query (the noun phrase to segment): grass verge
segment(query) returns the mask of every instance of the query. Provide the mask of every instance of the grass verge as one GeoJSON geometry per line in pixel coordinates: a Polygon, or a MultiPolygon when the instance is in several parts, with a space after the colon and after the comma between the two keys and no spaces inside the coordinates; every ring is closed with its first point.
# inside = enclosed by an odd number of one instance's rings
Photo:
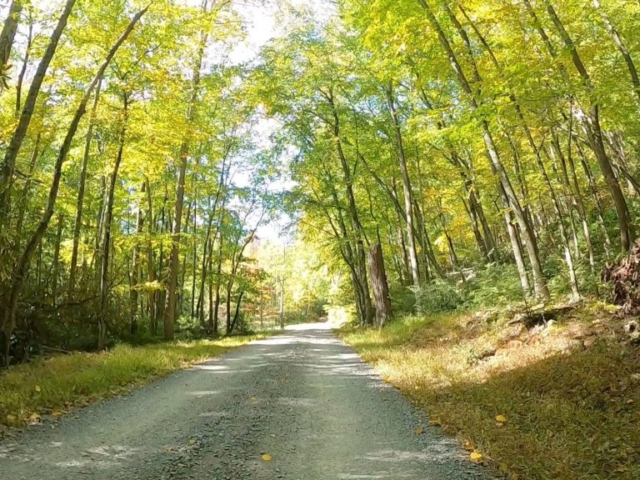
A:
{"type": "Polygon", "coordinates": [[[640,347],[628,341],[624,334],[623,321],[615,318],[603,308],[587,305],[562,315],[555,321],[526,328],[523,324],[480,314],[447,315],[424,318],[411,317],[397,320],[382,330],[343,329],[340,333],[367,361],[371,362],[382,377],[399,388],[428,412],[432,421],[459,437],[474,458],[492,465],[511,480],[522,479],[603,480],[608,479],[633,480],[640,477],[640,347]]]}
{"type": "Polygon", "coordinates": [[[59,416],[73,406],[85,405],[92,401],[124,392],[135,386],[210,357],[219,355],[230,349],[246,344],[250,341],[267,336],[267,334],[231,337],[218,340],[201,340],[185,342],[162,343],[135,347],[124,345],[118,345],[109,351],[97,353],[86,353],[80,352],[38,359],[30,363],[12,367],[0,373],[0,426],[17,426],[30,422],[39,422],[41,415],[59,416]]]}

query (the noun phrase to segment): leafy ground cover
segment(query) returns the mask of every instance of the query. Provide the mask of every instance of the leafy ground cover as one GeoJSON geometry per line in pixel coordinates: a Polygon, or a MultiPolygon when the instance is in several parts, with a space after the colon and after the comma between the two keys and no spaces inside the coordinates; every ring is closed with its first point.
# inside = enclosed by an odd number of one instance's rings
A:
{"type": "Polygon", "coordinates": [[[575,308],[559,309],[548,316],[489,312],[401,318],[381,330],[344,328],[339,332],[386,380],[399,388],[430,414],[431,421],[458,436],[473,459],[493,465],[509,479],[561,479],[565,480],[612,479],[631,480],[640,477],[640,348],[625,331],[626,320],[617,318],[606,306],[589,304],[575,308]]]}

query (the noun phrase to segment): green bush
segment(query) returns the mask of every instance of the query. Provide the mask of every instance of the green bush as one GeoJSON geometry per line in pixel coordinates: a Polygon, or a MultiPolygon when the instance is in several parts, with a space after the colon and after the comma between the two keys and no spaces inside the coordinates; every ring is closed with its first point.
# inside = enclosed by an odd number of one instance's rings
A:
{"type": "Polygon", "coordinates": [[[416,296],[416,304],[418,312],[422,314],[454,311],[460,307],[464,301],[463,292],[461,292],[453,282],[440,279],[436,279],[422,286],[418,289],[414,289],[416,296]]]}
{"type": "Polygon", "coordinates": [[[468,280],[465,285],[465,308],[480,308],[506,305],[512,303],[517,302],[523,299],[523,294],[516,266],[511,264],[489,264],[484,268],[477,270],[474,277],[468,280]]]}

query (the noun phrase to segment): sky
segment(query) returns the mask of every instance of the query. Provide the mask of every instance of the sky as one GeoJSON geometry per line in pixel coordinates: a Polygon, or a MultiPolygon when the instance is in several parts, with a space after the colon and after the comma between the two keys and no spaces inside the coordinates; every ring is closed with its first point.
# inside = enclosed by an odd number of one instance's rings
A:
{"type": "MultiPolygon", "coordinates": [[[[286,34],[289,13],[287,9],[309,9],[312,13],[314,18],[320,21],[326,21],[334,13],[334,3],[330,0],[288,0],[284,1],[272,0],[248,0],[236,3],[236,8],[244,20],[247,30],[247,36],[245,40],[236,46],[229,56],[229,60],[234,63],[241,63],[250,61],[256,57],[260,48],[273,38],[286,34]]],[[[286,214],[282,213],[276,218],[266,224],[259,227],[256,233],[259,239],[280,243],[288,243],[292,241],[290,228],[291,220],[286,214]]],[[[262,139],[257,143],[267,143],[269,135],[278,127],[275,121],[263,120],[258,123],[255,130],[262,139]]],[[[272,185],[273,190],[281,191],[291,187],[293,183],[285,177],[272,185]]],[[[242,183],[245,179],[237,178],[236,183],[242,183]]]]}

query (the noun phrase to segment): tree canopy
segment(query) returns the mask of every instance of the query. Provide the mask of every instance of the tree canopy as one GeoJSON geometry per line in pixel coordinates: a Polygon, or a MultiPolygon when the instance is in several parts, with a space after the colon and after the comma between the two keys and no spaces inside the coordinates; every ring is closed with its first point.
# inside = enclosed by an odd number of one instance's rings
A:
{"type": "Polygon", "coordinates": [[[119,338],[230,333],[269,313],[284,322],[285,310],[321,314],[322,304],[352,305],[361,324],[383,323],[398,309],[422,311],[518,300],[541,302],[560,296],[598,295],[601,265],[632,247],[639,212],[640,82],[638,73],[640,5],[636,0],[375,0],[344,0],[321,6],[330,13],[277,1],[279,32],[251,58],[237,60],[236,47],[250,32],[245,9],[256,8],[233,0],[79,1],[12,0],[2,5],[0,51],[0,312],[5,362],[46,345],[68,348],[103,348],[119,338]],[[277,243],[273,231],[285,221],[292,225],[277,243]]]}

